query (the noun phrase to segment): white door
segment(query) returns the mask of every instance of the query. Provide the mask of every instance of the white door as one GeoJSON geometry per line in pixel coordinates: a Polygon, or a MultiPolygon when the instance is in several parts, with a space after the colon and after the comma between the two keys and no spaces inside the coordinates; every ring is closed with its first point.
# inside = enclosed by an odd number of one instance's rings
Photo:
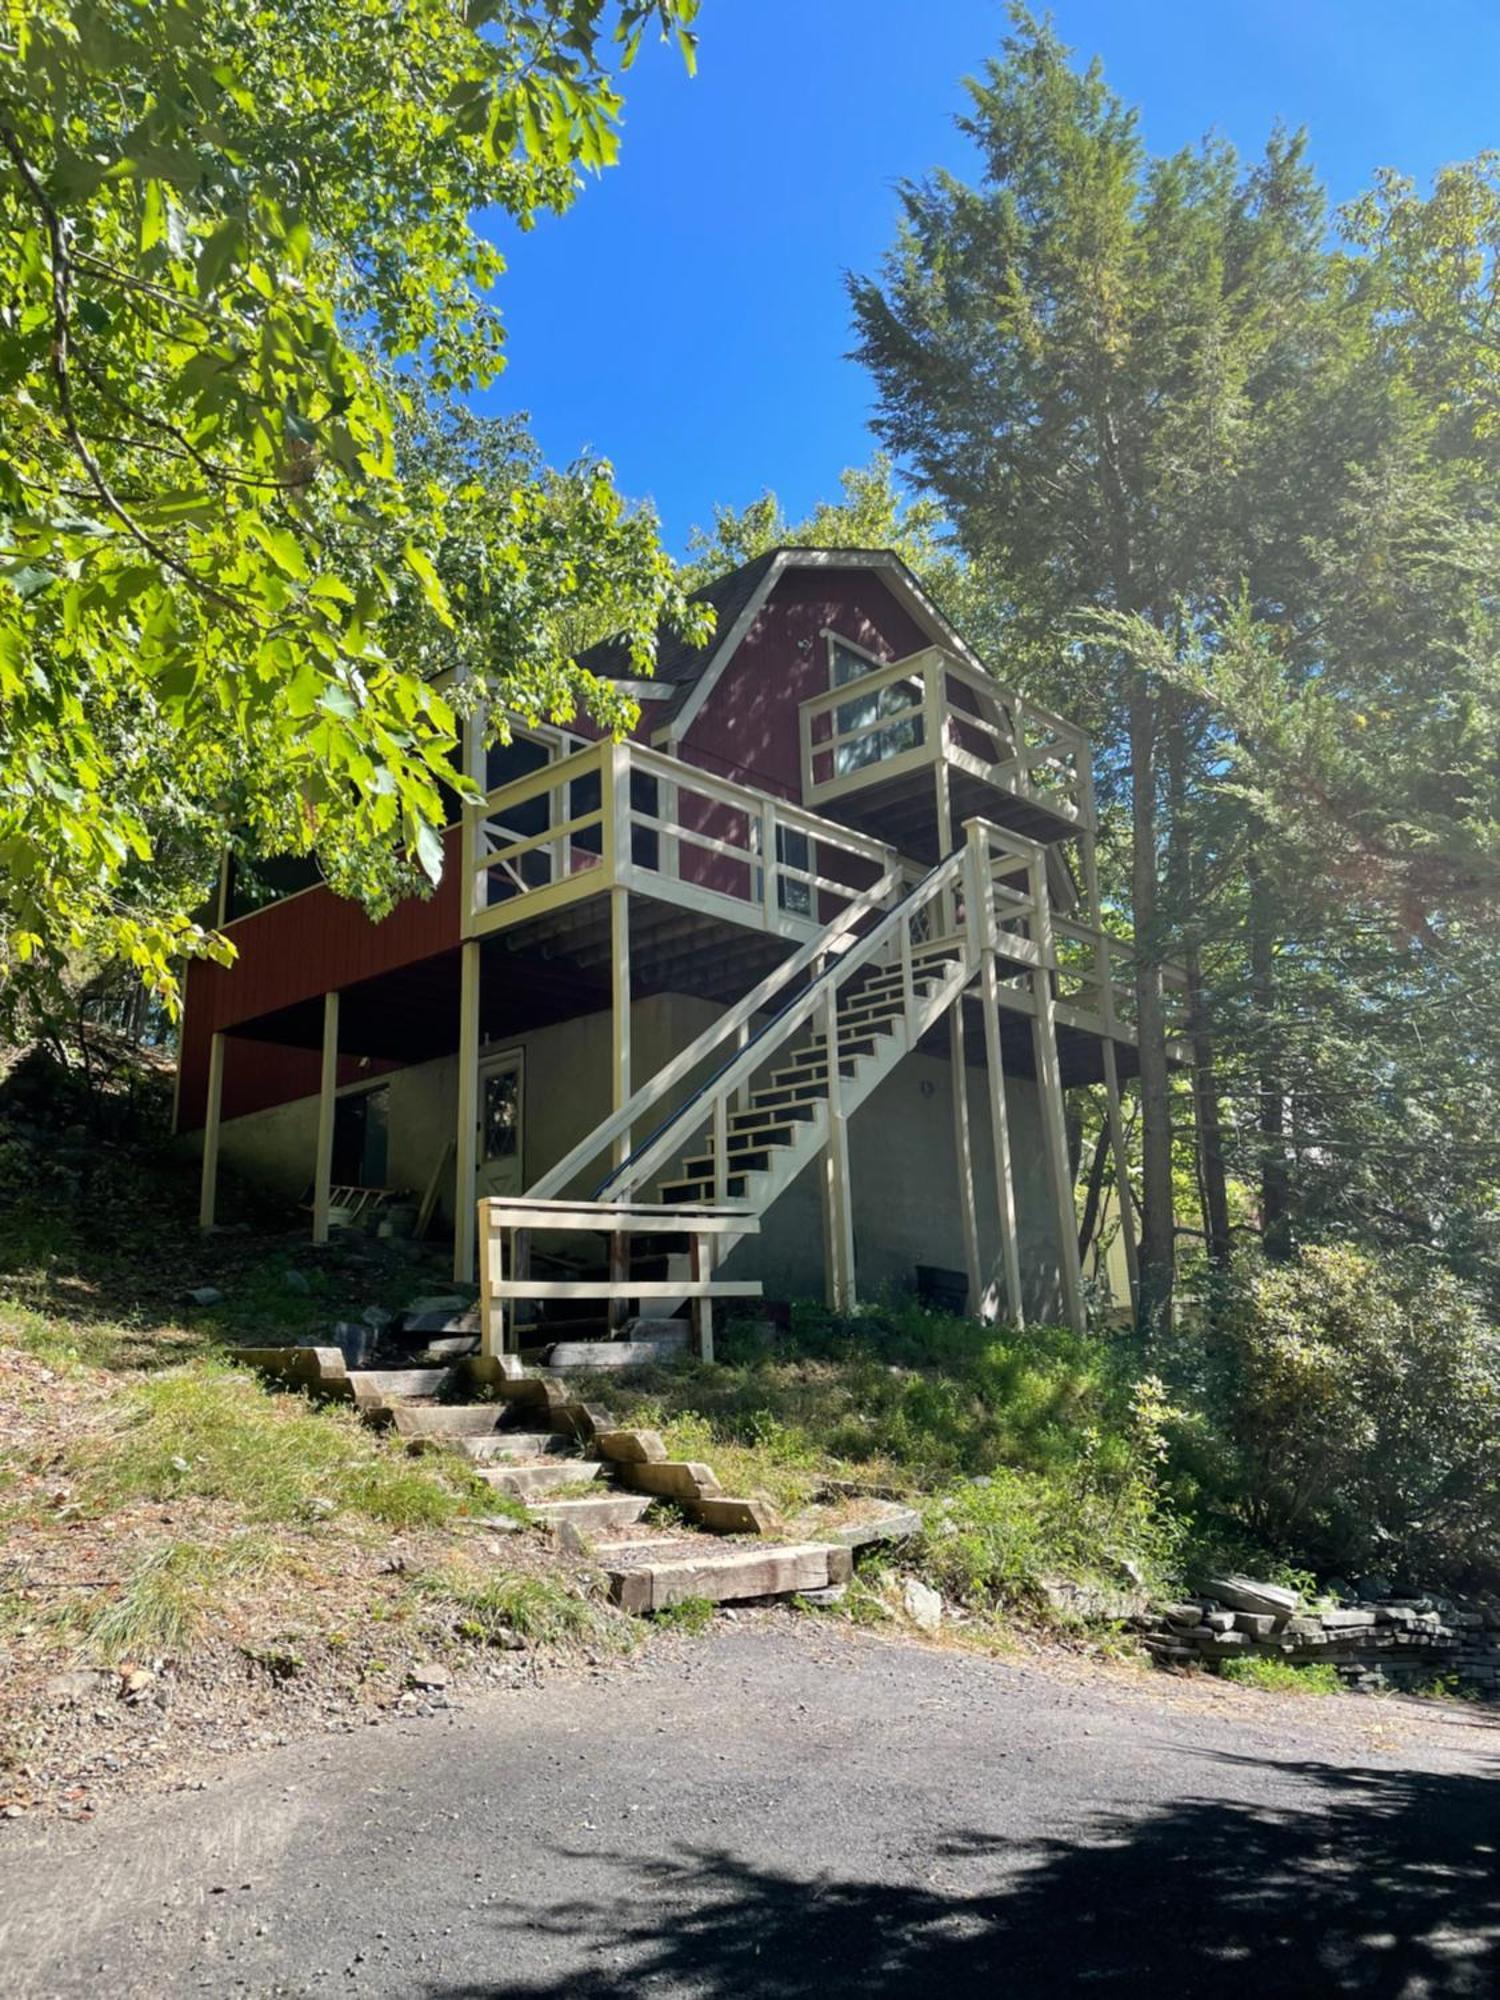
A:
{"type": "Polygon", "coordinates": [[[522,1051],[511,1051],[499,1056],[481,1056],[479,1076],[478,1195],[509,1198],[524,1193],[523,1115],[524,1111],[524,1064],[522,1051]]]}

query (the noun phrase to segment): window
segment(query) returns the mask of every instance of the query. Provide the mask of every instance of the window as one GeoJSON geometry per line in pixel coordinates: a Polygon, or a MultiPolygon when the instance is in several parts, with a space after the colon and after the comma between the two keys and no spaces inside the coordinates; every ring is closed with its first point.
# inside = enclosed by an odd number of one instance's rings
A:
{"type": "MultiPolygon", "coordinates": [[[[835,737],[852,736],[850,741],[838,743],[834,753],[834,774],[841,777],[923,745],[925,738],[921,679],[895,681],[837,706],[834,714],[835,737]],[[894,718],[886,728],[870,726],[894,718]]],[[[886,665],[830,635],[829,644],[834,687],[850,685],[886,665]]]]}
{"type": "Polygon", "coordinates": [[[490,1071],[484,1076],[481,1127],[483,1160],[490,1161],[513,1159],[519,1150],[521,1080],[519,1067],[512,1065],[490,1071]]]}
{"type": "Polygon", "coordinates": [[[790,914],[806,916],[812,915],[812,885],[803,877],[811,872],[812,858],[811,843],[806,833],[779,823],[776,828],[776,857],[778,865],[777,898],[779,909],[790,914]],[[790,875],[782,871],[788,868],[802,872],[790,875]]]}

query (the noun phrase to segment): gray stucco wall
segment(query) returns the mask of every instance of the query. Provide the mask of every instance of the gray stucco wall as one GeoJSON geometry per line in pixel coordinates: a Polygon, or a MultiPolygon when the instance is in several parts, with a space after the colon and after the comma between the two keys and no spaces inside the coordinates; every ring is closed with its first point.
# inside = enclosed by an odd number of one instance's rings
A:
{"type": "MultiPolygon", "coordinates": [[[[850,1143],[857,1280],[860,1296],[913,1288],[918,1263],[961,1272],[964,1264],[949,1066],[945,1058],[915,1055],[899,1066],[850,1119],[850,1143]]],[[[521,1048],[525,1054],[524,1179],[530,1185],[608,1113],[610,1094],[610,1015],[601,1013],[558,1023],[490,1049],[521,1048]]],[[[760,1277],[769,1298],[821,1297],[824,1286],[822,1212],[816,1167],[803,1173],[764,1216],[761,1236],[743,1242],[725,1264],[725,1275],[760,1277]]],[[[1043,1174],[1041,1125],[1035,1085],[1015,1078],[1007,1086],[1027,1311],[1035,1318],[1058,1312],[1056,1228],[1043,1174]]],[[[390,1073],[389,1184],[421,1192],[453,1136],[458,1091],[455,1056],[390,1073]]],[[[244,1175],[297,1196],[312,1180],[317,1099],[311,1097],[224,1123],[220,1156],[244,1175]]],[[[706,1027],[719,1010],[692,996],[662,995],[639,1001],[632,1009],[632,1063],[637,1080],[651,1076],[706,1027]]],[[[968,1083],[982,1269],[988,1276],[999,1260],[999,1235],[985,1071],[971,1066],[968,1083]]],[[[587,1193],[607,1169],[601,1161],[579,1176],[569,1192],[587,1193]]],[[[679,1103],[701,1079],[694,1075],[672,1094],[679,1103]]],[[[451,1220],[451,1171],[441,1210],[451,1220]]]]}

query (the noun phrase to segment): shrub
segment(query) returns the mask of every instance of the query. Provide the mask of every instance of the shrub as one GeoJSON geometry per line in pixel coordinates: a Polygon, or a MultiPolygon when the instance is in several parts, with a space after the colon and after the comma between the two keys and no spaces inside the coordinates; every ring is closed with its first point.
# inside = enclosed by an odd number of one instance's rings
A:
{"type": "Polygon", "coordinates": [[[1443,1270],[1380,1259],[1350,1246],[1312,1246],[1284,1265],[1245,1264],[1229,1284],[1220,1316],[1221,1367],[1209,1393],[1219,1398],[1237,1510],[1250,1529],[1280,1549],[1329,1568],[1377,1567],[1416,1580],[1468,1580],[1500,1572],[1500,1341],[1465,1288],[1443,1270]]]}

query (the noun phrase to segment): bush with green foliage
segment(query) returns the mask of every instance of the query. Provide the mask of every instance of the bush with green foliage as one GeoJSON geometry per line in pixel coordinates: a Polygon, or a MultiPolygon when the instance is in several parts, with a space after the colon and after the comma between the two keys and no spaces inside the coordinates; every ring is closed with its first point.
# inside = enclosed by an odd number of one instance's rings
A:
{"type": "Polygon", "coordinates": [[[1473,1580],[1500,1575],[1500,1339],[1465,1288],[1439,1266],[1387,1259],[1344,1245],[1309,1246],[1286,1264],[1241,1263],[1219,1301],[1214,1346],[1197,1385],[1199,1458],[1211,1462],[1219,1498],[1259,1540],[1326,1570],[1374,1567],[1414,1582],[1473,1580]]]}

